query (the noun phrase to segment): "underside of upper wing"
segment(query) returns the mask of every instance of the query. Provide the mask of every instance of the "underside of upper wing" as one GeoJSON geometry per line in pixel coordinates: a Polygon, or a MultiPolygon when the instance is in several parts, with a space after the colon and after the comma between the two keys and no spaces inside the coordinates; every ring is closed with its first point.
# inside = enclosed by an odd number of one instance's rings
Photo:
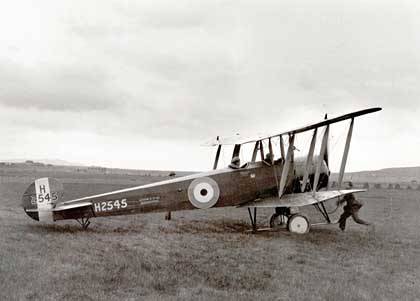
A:
{"type": "Polygon", "coordinates": [[[365,192],[365,189],[353,189],[349,190],[342,190],[320,191],[314,193],[312,192],[299,193],[289,194],[283,195],[281,198],[275,197],[266,198],[262,199],[258,199],[254,201],[245,203],[238,206],[239,207],[260,207],[264,208],[279,207],[300,207],[322,202],[338,197],[353,193],[365,192]]]}

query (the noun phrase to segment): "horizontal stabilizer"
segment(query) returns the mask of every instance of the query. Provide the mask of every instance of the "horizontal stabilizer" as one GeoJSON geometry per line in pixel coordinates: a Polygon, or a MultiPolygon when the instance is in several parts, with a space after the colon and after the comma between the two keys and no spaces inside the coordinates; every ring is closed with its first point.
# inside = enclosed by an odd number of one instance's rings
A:
{"type": "Polygon", "coordinates": [[[281,198],[275,197],[266,198],[257,200],[239,205],[238,207],[260,207],[264,208],[283,207],[300,207],[322,202],[338,197],[354,193],[364,192],[368,190],[362,189],[351,189],[349,190],[337,190],[312,192],[289,194],[283,195],[281,198]]]}
{"type": "MultiPolygon", "coordinates": [[[[93,204],[90,202],[82,202],[84,203],[80,203],[64,205],[60,206],[60,204],[59,204],[54,208],[49,211],[52,211],[56,212],[58,211],[62,211],[79,208],[92,206],[93,204]]],[[[26,212],[38,212],[40,211],[36,208],[37,209],[25,209],[26,212]]]]}
{"type": "Polygon", "coordinates": [[[87,207],[94,205],[90,202],[81,202],[83,203],[78,203],[63,205],[58,204],[53,210],[54,211],[61,211],[78,208],[87,207]]]}

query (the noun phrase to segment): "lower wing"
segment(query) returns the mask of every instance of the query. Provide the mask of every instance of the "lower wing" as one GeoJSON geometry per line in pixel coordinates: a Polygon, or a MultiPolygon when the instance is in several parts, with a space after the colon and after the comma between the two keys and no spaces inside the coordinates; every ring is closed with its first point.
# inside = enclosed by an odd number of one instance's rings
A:
{"type": "Polygon", "coordinates": [[[239,205],[238,207],[260,207],[264,208],[281,207],[300,207],[314,204],[323,202],[334,198],[344,196],[348,194],[363,192],[368,191],[364,189],[352,189],[350,190],[338,190],[311,192],[288,194],[284,195],[280,198],[276,197],[272,197],[261,199],[259,199],[239,205]]]}

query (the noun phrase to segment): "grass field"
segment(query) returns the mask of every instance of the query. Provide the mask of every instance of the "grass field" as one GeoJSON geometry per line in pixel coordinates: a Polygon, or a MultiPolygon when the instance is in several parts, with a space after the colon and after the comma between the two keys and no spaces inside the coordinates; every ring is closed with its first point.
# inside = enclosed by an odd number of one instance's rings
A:
{"type": "MultiPolygon", "coordinates": [[[[357,225],[351,220],[345,232],[341,232],[336,225],[314,227],[309,234],[301,236],[291,234],[283,230],[252,235],[245,232],[249,227],[246,209],[225,208],[172,213],[172,221],[165,221],[163,214],[155,214],[95,219],[87,231],[82,231],[75,221],[61,222],[51,225],[41,224],[28,218],[20,206],[21,195],[29,183],[10,182],[0,184],[0,300],[118,300],[159,299],[170,300],[176,298],[187,300],[289,300],[414,300],[420,296],[420,218],[420,191],[373,190],[359,196],[366,201],[360,215],[375,225],[368,227],[357,225]]],[[[134,185],[132,179],[125,184],[111,185],[96,183],[71,183],[67,176],[65,187],[68,198],[134,185]]],[[[271,212],[264,211],[258,216],[262,227],[271,212]]]]}

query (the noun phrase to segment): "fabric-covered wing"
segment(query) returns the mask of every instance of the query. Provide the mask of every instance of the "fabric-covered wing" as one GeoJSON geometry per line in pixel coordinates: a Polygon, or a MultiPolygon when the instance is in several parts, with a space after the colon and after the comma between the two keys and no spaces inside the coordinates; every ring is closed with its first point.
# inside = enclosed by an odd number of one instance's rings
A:
{"type": "Polygon", "coordinates": [[[379,111],[382,109],[380,108],[370,108],[368,109],[362,110],[336,117],[331,119],[327,119],[317,123],[315,123],[298,128],[284,132],[276,133],[269,135],[259,135],[255,137],[244,137],[238,134],[234,136],[230,137],[217,137],[216,139],[212,139],[203,144],[203,146],[231,145],[244,144],[266,139],[282,135],[298,134],[304,132],[317,128],[349,119],[379,111]]]}
{"type": "Polygon", "coordinates": [[[312,192],[289,194],[283,195],[281,198],[273,197],[262,199],[257,200],[239,205],[238,207],[261,207],[265,208],[278,207],[300,207],[322,202],[338,197],[353,193],[364,192],[368,190],[362,189],[352,189],[350,190],[342,190],[320,191],[314,193],[312,192]]]}

